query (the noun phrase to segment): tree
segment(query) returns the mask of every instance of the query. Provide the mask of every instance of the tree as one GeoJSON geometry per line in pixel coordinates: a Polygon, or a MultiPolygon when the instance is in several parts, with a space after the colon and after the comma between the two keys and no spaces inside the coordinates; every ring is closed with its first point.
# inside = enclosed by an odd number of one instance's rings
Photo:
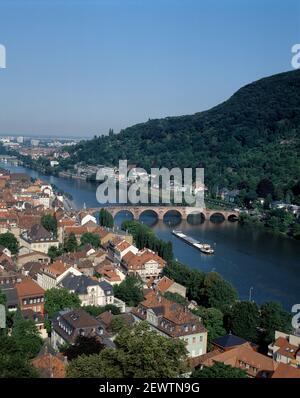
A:
{"type": "Polygon", "coordinates": [[[220,310],[225,314],[229,311],[230,307],[237,301],[238,295],[235,289],[229,282],[224,280],[218,273],[214,272],[208,272],[204,278],[203,287],[201,291],[202,295],[202,305],[206,307],[214,307],[220,310]]]}
{"type": "Polygon", "coordinates": [[[25,356],[21,349],[18,345],[18,341],[14,337],[10,336],[0,336],[0,378],[33,378],[40,377],[36,371],[25,356]]]}
{"type": "Polygon", "coordinates": [[[99,213],[99,224],[102,226],[112,228],[114,225],[114,221],[113,217],[108,211],[103,208],[102,208],[99,213]]]}
{"type": "Polygon", "coordinates": [[[48,251],[48,255],[50,258],[52,263],[57,257],[61,256],[62,252],[62,250],[61,249],[54,246],[50,246],[52,247],[49,247],[48,251]]]}
{"type": "Polygon", "coordinates": [[[19,244],[17,239],[12,233],[8,232],[5,233],[1,234],[0,235],[0,245],[4,246],[5,248],[9,249],[12,254],[17,254],[19,250],[19,244]]]}
{"type": "Polygon", "coordinates": [[[114,295],[118,298],[123,301],[129,306],[136,306],[142,301],[144,297],[143,292],[141,280],[134,276],[129,276],[118,285],[114,285],[113,290],[114,288],[114,295]]]}
{"type": "Polygon", "coordinates": [[[50,232],[56,237],[57,235],[57,221],[55,217],[49,214],[44,214],[41,219],[41,223],[46,230],[50,232]]]}
{"type": "Polygon", "coordinates": [[[105,349],[104,348],[104,345],[100,342],[99,338],[95,336],[78,336],[76,339],[75,344],[64,347],[61,350],[61,351],[65,357],[66,356],[69,361],[73,360],[79,356],[84,354],[86,355],[99,354],[101,350],[105,349]]]}
{"type": "Polygon", "coordinates": [[[275,331],[278,330],[285,333],[292,333],[291,320],[291,315],[283,310],[281,304],[274,302],[266,302],[261,306],[260,311],[260,326],[262,330],[262,334],[261,338],[262,342],[266,345],[270,344],[275,338],[275,331]]]}
{"type": "Polygon", "coordinates": [[[109,331],[113,332],[111,333],[116,333],[120,332],[121,329],[126,326],[126,323],[123,317],[116,315],[118,316],[114,316],[109,326],[109,331]]]}
{"type": "Polygon", "coordinates": [[[156,237],[154,232],[150,227],[146,225],[136,221],[131,220],[129,221],[124,221],[120,227],[125,231],[126,231],[132,235],[136,246],[140,249],[144,249],[146,247],[155,252],[167,262],[171,262],[173,259],[173,250],[171,241],[166,242],[156,237]]]}
{"type": "Polygon", "coordinates": [[[267,178],[261,179],[257,186],[256,193],[257,191],[258,196],[265,198],[269,195],[274,196],[274,186],[272,182],[272,181],[267,178]]]}
{"type": "Polygon", "coordinates": [[[176,293],[169,292],[167,291],[164,295],[165,298],[169,300],[183,305],[187,304],[187,300],[182,296],[180,294],[176,293]]]}
{"type": "Polygon", "coordinates": [[[20,311],[17,311],[14,317],[13,322],[12,334],[11,334],[23,356],[26,358],[32,358],[36,356],[41,348],[43,341],[36,326],[33,321],[24,319],[20,311]]]}
{"type": "Polygon", "coordinates": [[[81,245],[85,246],[83,245],[89,244],[94,248],[98,248],[101,244],[99,235],[89,232],[87,232],[83,234],[80,239],[81,241],[81,245]]]}
{"type": "Polygon", "coordinates": [[[235,368],[229,365],[227,365],[221,362],[216,362],[213,366],[209,367],[205,367],[202,369],[197,369],[192,372],[191,377],[192,378],[246,378],[248,377],[245,371],[241,369],[235,368]]]}
{"type": "Polygon", "coordinates": [[[76,237],[74,233],[70,233],[68,237],[66,239],[65,237],[64,246],[64,250],[69,253],[70,252],[75,252],[77,250],[78,246],[76,237]]]}
{"type": "Polygon", "coordinates": [[[51,321],[54,315],[60,311],[67,308],[72,309],[76,309],[80,308],[80,300],[78,296],[74,293],[70,292],[66,289],[62,288],[63,289],[51,288],[45,292],[45,303],[44,307],[46,312],[48,315],[48,321],[46,325],[48,333],[51,331],[51,321]]]}
{"type": "Polygon", "coordinates": [[[209,308],[199,307],[197,310],[193,311],[196,315],[200,316],[203,323],[205,327],[208,331],[208,342],[210,345],[212,341],[218,337],[220,337],[226,334],[226,331],[223,324],[224,324],[223,317],[224,319],[223,313],[219,310],[215,308],[209,308]]]}
{"type": "Polygon", "coordinates": [[[202,289],[205,277],[205,273],[201,271],[196,269],[189,269],[188,274],[188,279],[184,282],[182,284],[187,287],[187,294],[190,299],[195,301],[198,303],[200,303],[202,299],[202,289]]]}
{"type": "Polygon", "coordinates": [[[298,221],[297,223],[296,221],[292,228],[292,234],[294,238],[300,240],[300,222],[298,221]]]}
{"type": "Polygon", "coordinates": [[[6,303],[6,296],[0,288],[0,304],[5,305],[6,303]]]}
{"type": "Polygon", "coordinates": [[[83,309],[91,315],[95,317],[96,317],[103,313],[104,312],[108,311],[112,313],[114,315],[119,315],[120,313],[120,311],[118,307],[112,304],[108,304],[104,306],[100,306],[88,305],[83,307],[83,309]]]}
{"type": "Polygon", "coordinates": [[[247,301],[242,301],[234,304],[230,311],[229,318],[229,328],[232,333],[251,342],[257,342],[258,338],[258,332],[260,321],[259,314],[259,310],[256,303],[251,302],[247,301]]]}
{"type": "Polygon", "coordinates": [[[165,337],[150,329],[149,325],[145,322],[141,322],[130,328],[126,327],[122,328],[114,341],[116,345],[116,349],[105,348],[99,355],[83,356],[79,357],[75,360],[70,362],[67,372],[67,377],[100,377],[151,378],[171,378],[180,376],[187,371],[186,364],[187,354],[183,340],[171,339],[165,337]]]}

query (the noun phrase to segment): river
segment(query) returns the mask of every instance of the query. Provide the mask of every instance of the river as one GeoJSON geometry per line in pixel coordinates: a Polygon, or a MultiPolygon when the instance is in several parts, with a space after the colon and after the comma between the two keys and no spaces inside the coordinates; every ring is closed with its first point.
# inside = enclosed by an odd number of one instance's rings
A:
{"type": "MultiPolygon", "coordinates": [[[[215,254],[211,256],[204,255],[171,234],[173,227],[167,223],[160,221],[153,225],[154,231],[161,239],[172,240],[175,258],[191,267],[197,268],[206,271],[217,271],[237,288],[241,299],[248,299],[251,286],[252,299],[258,304],[271,300],[280,301],[286,310],[290,310],[292,305],[300,302],[300,242],[281,236],[277,236],[260,229],[241,226],[237,223],[226,221],[217,224],[207,220],[203,224],[193,226],[185,221],[176,226],[187,234],[197,239],[214,245],[215,254]]],[[[100,206],[97,202],[95,192],[96,188],[95,184],[79,180],[60,178],[45,175],[30,169],[5,163],[0,163],[0,167],[8,169],[12,172],[25,172],[33,177],[38,177],[55,185],[60,189],[73,195],[73,204],[79,208],[84,206],[91,207],[100,206]]],[[[145,215],[141,221],[145,222],[151,222],[153,217],[145,215]]],[[[118,225],[127,215],[116,216],[116,221],[118,225]]],[[[174,223],[174,218],[169,220],[174,223]]]]}

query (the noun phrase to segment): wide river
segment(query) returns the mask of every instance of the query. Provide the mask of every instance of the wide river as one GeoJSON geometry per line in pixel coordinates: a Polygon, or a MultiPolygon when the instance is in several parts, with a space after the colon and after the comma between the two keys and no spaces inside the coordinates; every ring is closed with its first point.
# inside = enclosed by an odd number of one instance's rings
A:
{"type": "MultiPolygon", "coordinates": [[[[300,302],[300,242],[280,236],[276,236],[263,230],[241,226],[237,223],[225,221],[217,224],[210,221],[206,221],[200,225],[194,226],[182,221],[176,228],[201,241],[207,242],[215,246],[215,254],[211,256],[204,255],[171,234],[173,227],[168,223],[158,222],[152,227],[160,238],[172,241],[176,259],[192,267],[207,271],[217,271],[237,288],[241,299],[248,299],[250,290],[252,294],[252,298],[258,305],[269,300],[280,301],[286,309],[290,310],[292,305],[300,302]]],[[[47,176],[27,168],[0,163],[0,167],[6,168],[14,172],[25,172],[33,177],[38,177],[55,185],[60,189],[72,195],[74,206],[81,208],[84,204],[88,207],[100,206],[97,202],[95,193],[97,185],[83,181],[47,176]]],[[[116,221],[118,225],[127,215],[116,216],[116,221]]],[[[151,220],[150,216],[145,216],[143,222],[151,220]]]]}

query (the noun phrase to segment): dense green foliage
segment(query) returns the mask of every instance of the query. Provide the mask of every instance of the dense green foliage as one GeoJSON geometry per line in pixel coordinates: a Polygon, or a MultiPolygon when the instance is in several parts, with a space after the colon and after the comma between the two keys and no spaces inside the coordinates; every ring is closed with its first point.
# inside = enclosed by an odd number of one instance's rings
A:
{"type": "Polygon", "coordinates": [[[0,234],[0,245],[4,246],[5,248],[9,249],[12,254],[17,254],[19,250],[19,245],[18,241],[15,236],[11,233],[9,232],[5,232],[7,233],[0,234]]]}
{"type": "Polygon", "coordinates": [[[278,330],[285,333],[292,333],[291,318],[291,314],[284,311],[280,303],[274,302],[266,302],[261,306],[260,311],[260,327],[262,331],[260,341],[263,344],[267,345],[274,341],[275,337],[275,331],[278,330]]]}
{"type": "Polygon", "coordinates": [[[70,292],[64,288],[59,289],[55,288],[51,288],[45,292],[45,303],[44,307],[46,312],[48,316],[47,322],[45,322],[46,327],[48,332],[52,331],[51,330],[51,321],[55,314],[61,310],[69,308],[70,309],[75,309],[80,308],[80,300],[78,296],[74,293],[70,292]]]}
{"type": "Polygon", "coordinates": [[[99,224],[102,226],[112,228],[114,225],[114,221],[113,217],[108,211],[103,208],[102,208],[99,213],[99,224]]]}
{"type": "Polygon", "coordinates": [[[28,320],[24,320],[19,310],[13,317],[12,330],[10,335],[4,334],[0,336],[0,378],[25,378],[38,377],[37,373],[30,363],[30,360],[37,355],[42,345],[42,340],[34,323],[28,320]]]}
{"type": "Polygon", "coordinates": [[[76,238],[74,233],[70,233],[68,237],[65,238],[64,243],[64,250],[69,253],[70,252],[75,252],[78,248],[78,246],[76,238]]]}
{"type": "Polygon", "coordinates": [[[205,307],[214,307],[220,310],[224,313],[228,312],[231,305],[234,304],[238,297],[237,292],[230,283],[226,281],[217,273],[213,272],[205,273],[196,269],[191,269],[177,261],[173,261],[166,266],[163,270],[163,274],[183,285],[187,288],[187,295],[190,300],[194,300],[199,304],[205,307]]]}
{"type": "Polygon", "coordinates": [[[6,303],[6,296],[1,289],[0,287],[0,304],[5,305],[6,303]]]}
{"type": "Polygon", "coordinates": [[[46,230],[50,232],[56,237],[57,235],[57,221],[55,217],[49,214],[44,214],[41,219],[41,223],[46,230]]]}
{"type": "Polygon", "coordinates": [[[89,244],[94,248],[99,248],[99,247],[101,243],[99,235],[89,232],[85,232],[87,233],[82,234],[80,238],[81,245],[85,246],[83,245],[89,244]]]}
{"type": "Polygon", "coordinates": [[[62,248],[58,248],[54,246],[50,246],[52,247],[49,247],[48,252],[49,253],[47,253],[51,260],[52,263],[57,257],[61,256],[63,252],[62,248]]]}
{"type": "Polygon", "coordinates": [[[187,302],[186,298],[177,293],[169,292],[167,290],[167,292],[163,294],[165,298],[169,300],[186,306],[187,302]]]}
{"type": "Polygon", "coordinates": [[[230,311],[229,322],[228,326],[230,331],[234,334],[247,340],[253,342],[258,342],[258,330],[260,321],[259,312],[259,308],[255,303],[247,301],[242,301],[234,304],[230,311]]]}
{"type": "Polygon", "coordinates": [[[74,360],[75,359],[79,356],[84,354],[86,355],[99,354],[104,347],[104,346],[99,340],[96,336],[78,336],[75,342],[75,344],[62,347],[60,350],[63,354],[63,355],[67,357],[68,361],[74,360]]]}
{"type": "Polygon", "coordinates": [[[31,358],[35,357],[38,353],[42,345],[42,339],[37,328],[33,321],[24,319],[20,311],[17,311],[14,317],[13,322],[13,326],[11,336],[14,338],[23,354],[27,358],[31,358]]]}
{"type": "Polygon", "coordinates": [[[120,314],[120,312],[119,308],[112,304],[108,304],[104,306],[100,306],[88,305],[83,307],[83,309],[91,315],[95,317],[96,317],[104,312],[109,311],[113,314],[116,315],[120,314]]]}
{"type": "Polygon", "coordinates": [[[119,315],[119,316],[114,316],[109,326],[108,331],[114,334],[120,332],[122,328],[126,327],[126,323],[123,317],[119,315]]]}
{"type": "Polygon", "coordinates": [[[291,315],[285,311],[279,303],[275,302],[267,302],[262,304],[260,308],[254,303],[252,302],[241,301],[234,304],[226,321],[228,331],[245,339],[259,344],[264,351],[268,345],[275,339],[275,331],[278,330],[289,334],[292,330],[291,325],[291,315]]]}
{"type": "Polygon", "coordinates": [[[116,350],[108,348],[102,350],[100,354],[92,355],[88,356],[84,355],[70,362],[67,372],[67,377],[78,378],[88,377],[103,378],[111,377],[140,378],[168,378],[177,377],[186,371],[185,363],[186,357],[186,351],[183,340],[175,339],[170,339],[162,336],[151,330],[146,322],[142,322],[135,325],[131,328],[122,328],[114,341],[116,345],[116,350]]]}
{"type": "Polygon", "coordinates": [[[225,364],[221,362],[216,362],[213,366],[209,367],[205,367],[201,370],[202,369],[197,369],[192,372],[191,377],[194,378],[246,378],[248,377],[245,371],[225,364]]]}
{"type": "Polygon", "coordinates": [[[166,242],[156,237],[156,236],[152,229],[148,226],[140,223],[136,221],[124,221],[121,226],[123,230],[127,231],[133,236],[135,244],[140,250],[146,247],[155,252],[166,261],[171,261],[173,258],[173,253],[172,244],[170,241],[166,242]]]}
{"type": "Polygon", "coordinates": [[[129,306],[136,306],[142,301],[144,297],[143,293],[142,284],[141,280],[134,276],[127,276],[119,285],[115,285],[113,286],[114,294],[116,297],[123,301],[129,306]]]}
{"type": "Polygon", "coordinates": [[[283,209],[257,209],[257,211],[252,214],[247,214],[245,213],[240,215],[239,222],[243,225],[252,225],[264,227],[274,233],[286,234],[296,239],[300,239],[300,218],[296,216],[290,212],[283,209]]]}
{"type": "MultiPolygon", "coordinates": [[[[217,186],[236,188],[245,183],[247,192],[256,191],[258,182],[265,177],[271,180],[275,190],[284,195],[295,186],[299,180],[300,170],[299,142],[300,126],[300,71],[296,70],[261,79],[238,90],[230,99],[207,111],[192,115],[151,120],[122,130],[119,134],[96,137],[89,141],[83,141],[70,150],[73,156],[61,164],[61,168],[71,168],[78,162],[94,164],[118,165],[119,159],[125,159],[129,162],[148,169],[152,167],[204,167],[206,183],[213,192],[217,186]]],[[[300,202],[299,192],[296,196],[300,202]]]]}
{"type": "Polygon", "coordinates": [[[223,313],[219,310],[215,308],[209,308],[199,307],[198,309],[193,311],[196,315],[200,316],[203,323],[208,332],[208,348],[211,349],[211,342],[218,337],[220,337],[226,334],[226,331],[224,327],[224,318],[223,313]]]}

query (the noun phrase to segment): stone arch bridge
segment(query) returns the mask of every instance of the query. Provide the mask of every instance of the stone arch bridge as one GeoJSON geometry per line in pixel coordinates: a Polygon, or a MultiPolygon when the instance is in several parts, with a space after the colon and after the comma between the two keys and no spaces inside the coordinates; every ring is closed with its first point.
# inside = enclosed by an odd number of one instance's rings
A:
{"type": "MultiPolygon", "coordinates": [[[[197,214],[201,213],[204,219],[208,220],[214,215],[219,215],[223,216],[225,220],[234,219],[232,220],[237,220],[239,216],[239,212],[232,210],[216,210],[199,208],[193,207],[177,206],[133,206],[124,206],[121,205],[117,206],[108,206],[104,208],[114,217],[119,213],[124,211],[128,212],[132,214],[134,220],[139,220],[141,214],[147,211],[151,211],[155,213],[158,219],[159,220],[163,220],[165,215],[170,211],[174,211],[178,212],[183,220],[187,220],[188,216],[192,214],[197,214]]],[[[86,209],[90,214],[95,213],[101,210],[101,207],[95,208],[86,209]]]]}

